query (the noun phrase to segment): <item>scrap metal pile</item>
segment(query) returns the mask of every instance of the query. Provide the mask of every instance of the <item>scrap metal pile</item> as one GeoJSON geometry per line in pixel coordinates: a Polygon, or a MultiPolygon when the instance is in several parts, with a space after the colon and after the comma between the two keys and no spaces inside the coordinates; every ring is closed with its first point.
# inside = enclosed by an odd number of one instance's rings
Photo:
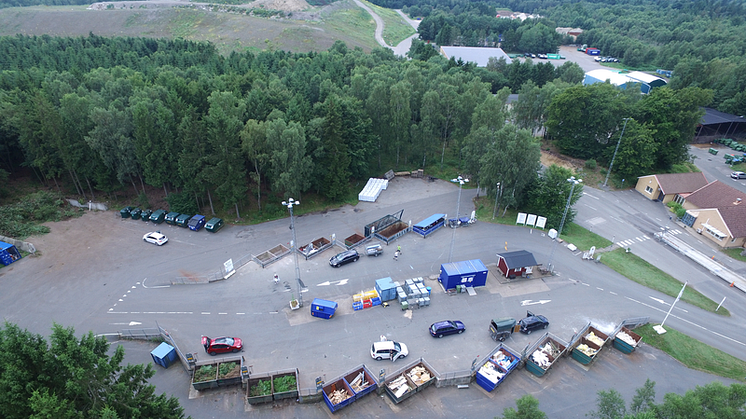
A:
{"type": "Polygon", "coordinates": [[[329,399],[332,404],[332,405],[336,405],[351,397],[352,396],[348,393],[346,389],[341,389],[343,390],[333,390],[329,396],[329,399]]]}
{"type": "Polygon", "coordinates": [[[422,366],[417,366],[411,369],[407,374],[410,379],[418,386],[422,385],[430,380],[431,378],[430,372],[422,366]]]}
{"type": "Polygon", "coordinates": [[[616,339],[617,338],[634,348],[639,343],[634,338],[625,332],[621,331],[616,335],[616,339]]]}
{"type": "Polygon", "coordinates": [[[552,341],[548,341],[545,345],[533,352],[530,358],[535,363],[541,368],[546,369],[550,367],[554,359],[560,354],[560,350],[554,345],[552,341]]]}

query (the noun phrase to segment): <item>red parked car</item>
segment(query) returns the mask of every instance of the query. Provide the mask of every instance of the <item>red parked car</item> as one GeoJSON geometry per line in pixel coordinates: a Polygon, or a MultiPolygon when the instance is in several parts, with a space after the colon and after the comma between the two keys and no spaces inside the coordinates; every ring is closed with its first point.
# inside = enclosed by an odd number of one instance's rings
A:
{"type": "Polygon", "coordinates": [[[201,341],[207,353],[213,356],[219,353],[228,353],[232,352],[235,353],[241,351],[243,347],[241,339],[236,337],[221,337],[213,339],[206,336],[202,336],[201,341]]]}

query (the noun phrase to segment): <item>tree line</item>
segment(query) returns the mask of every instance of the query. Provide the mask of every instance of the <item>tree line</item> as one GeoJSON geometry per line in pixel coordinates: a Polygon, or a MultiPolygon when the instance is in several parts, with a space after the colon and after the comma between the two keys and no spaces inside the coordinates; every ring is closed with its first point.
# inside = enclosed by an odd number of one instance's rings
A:
{"type": "MultiPolygon", "coordinates": [[[[434,56],[425,61],[400,59],[384,48],[367,54],[338,43],[327,52],[300,54],[277,51],[219,56],[211,44],[135,38],[105,38],[93,36],[76,38],[14,36],[0,38],[1,63],[0,84],[0,146],[3,170],[12,173],[22,165],[34,171],[43,182],[59,187],[60,180],[72,185],[76,194],[88,200],[129,187],[140,195],[147,185],[163,188],[165,195],[178,191],[202,200],[213,209],[214,200],[237,213],[248,205],[261,209],[263,196],[269,194],[299,197],[310,190],[336,202],[348,194],[351,179],[361,180],[393,168],[441,167],[448,156],[462,162],[468,135],[480,131],[498,132],[508,119],[506,83],[518,84],[541,73],[548,80],[557,77],[579,81],[578,66],[567,65],[555,70],[552,66],[496,62],[488,70],[434,56]],[[492,95],[494,76],[504,94],[492,95]]],[[[498,174],[497,161],[484,161],[473,171],[498,174]]],[[[527,168],[539,161],[537,154],[520,154],[534,158],[527,168]]],[[[516,175],[514,183],[529,178],[516,175]]],[[[485,174],[484,184],[494,181],[485,174]]]]}
{"type": "Polygon", "coordinates": [[[647,97],[607,85],[579,86],[584,72],[573,62],[557,67],[545,62],[491,60],[486,69],[440,57],[426,43],[414,42],[409,60],[395,57],[390,50],[349,50],[341,41],[325,52],[304,54],[278,51],[235,53],[222,58],[210,44],[176,40],[88,37],[70,38],[14,36],[0,38],[3,61],[0,76],[0,169],[12,173],[24,165],[50,186],[69,185],[85,200],[129,188],[141,195],[147,185],[164,189],[164,197],[182,193],[215,213],[215,204],[240,216],[242,207],[261,211],[265,196],[295,196],[311,192],[337,203],[350,194],[350,184],[390,170],[455,166],[495,196],[499,189],[502,208],[522,206],[547,216],[549,226],[558,226],[564,201],[542,196],[560,188],[568,195],[567,174],[551,171],[538,175],[540,147],[535,135],[543,131],[562,151],[577,157],[607,162],[619,136],[623,115],[634,119],[627,127],[614,171],[629,177],[669,168],[686,160],[686,145],[698,120],[698,107],[710,98],[702,89],[658,89],[647,97]],[[515,90],[519,100],[508,107],[508,97],[515,90]]]}

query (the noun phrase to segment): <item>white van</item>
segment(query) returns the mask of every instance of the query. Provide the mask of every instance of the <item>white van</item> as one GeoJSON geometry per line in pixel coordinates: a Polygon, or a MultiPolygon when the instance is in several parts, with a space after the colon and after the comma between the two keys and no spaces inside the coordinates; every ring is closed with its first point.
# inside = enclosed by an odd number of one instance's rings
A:
{"type": "Polygon", "coordinates": [[[371,348],[371,352],[370,353],[372,358],[377,360],[388,359],[395,361],[400,358],[405,358],[408,354],[408,349],[405,344],[393,341],[381,341],[379,342],[374,342],[371,348]]]}

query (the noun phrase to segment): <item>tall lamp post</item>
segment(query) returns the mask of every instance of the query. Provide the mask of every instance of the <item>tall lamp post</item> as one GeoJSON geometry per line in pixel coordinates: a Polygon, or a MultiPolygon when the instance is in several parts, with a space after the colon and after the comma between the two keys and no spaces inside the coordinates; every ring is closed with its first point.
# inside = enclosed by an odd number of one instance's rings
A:
{"type": "Polygon", "coordinates": [[[628,120],[633,119],[631,118],[623,118],[624,122],[624,125],[619,139],[614,152],[611,163],[603,184],[603,188],[607,186],[607,182],[609,178],[613,165],[614,161],[624,133],[628,120]]]}
{"type": "Polygon", "coordinates": [[[301,280],[299,267],[297,247],[297,242],[296,233],[294,225],[293,207],[300,204],[300,202],[293,199],[292,197],[287,201],[282,201],[282,205],[287,207],[289,209],[291,221],[291,227],[293,239],[291,243],[291,250],[294,255],[295,269],[297,283],[298,289],[298,300],[299,308],[303,306],[302,292],[302,288],[304,288],[304,285],[301,280]]]}
{"type": "Polygon", "coordinates": [[[492,219],[494,220],[496,215],[496,211],[498,200],[499,195],[501,190],[500,188],[501,184],[500,182],[497,182],[496,187],[496,194],[495,205],[493,211],[493,215],[492,219]]]}
{"type": "MultiPolygon", "coordinates": [[[[457,226],[458,226],[459,220],[460,202],[461,198],[462,186],[470,181],[468,179],[464,179],[460,174],[457,178],[451,180],[451,182],[459,184],[459,190],[457,206],[456,219],[457,226]]],[[[452,257],[455,239],[455,227],[452,236],[448,261],[449,263],[452,261],[452,257]]]]}
{"type": "Polygon", "coordinates": [[[573,176],[566,180],[571,183],[571,189],[561,221],[554,243],[552,251],[549,258],[548,265],[550,272],[553,272],[553,264],[552,266],[553,257],[557,247],[558,240],[562,231],[565,221],[571,202],[572,197],[574,192],[574,188],[577,184],[582,183],[582,179],[577,179],[573,176]]]}

